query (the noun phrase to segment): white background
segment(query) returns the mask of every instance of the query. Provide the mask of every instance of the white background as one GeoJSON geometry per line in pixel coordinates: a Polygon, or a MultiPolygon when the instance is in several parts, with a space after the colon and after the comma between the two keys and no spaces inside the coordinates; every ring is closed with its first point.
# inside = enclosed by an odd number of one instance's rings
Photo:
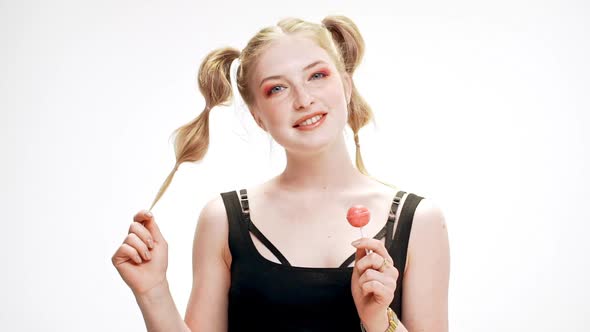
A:
{"type": "MultiPolygon", "coordinates": [[[[350,1],[248,1],[232,4],[222,1],[0,1],[0,39],[1,219],[0,331],[143,331],[143,318],[130,291],[111,264],[110,258],[126,236],[133,214],[149,205],[174,164],[171,131],[199,115],[204,103],[194,79],[201,60],[212,49],[228,45],[242,49],[254,32],[289,15],[318,22],[328,14],[346,14],[358,24],[367,44],[366,56],[355,77],[358,88],[375,110],[376,124],[362,129],[360,137],[367,168],[375,177],[436,201],[446,215],[451,246],[450,331],[589,331],[590,309],[588,221],[589,177],[590,7],[586,1],[403,1],[390,2],[350,1]]],[[[196,221],[203,204],[219,193],[258,183],[277,173],[283,164],[280,147],[255,126],[245,109],[235,106],[213,110],[211,122],[211,147],[203,163],[182,165],[165,195],[153,210],[170,247],[169,282],[178,308],[183,317],[191,286],[191,248],[196,221]]]]}

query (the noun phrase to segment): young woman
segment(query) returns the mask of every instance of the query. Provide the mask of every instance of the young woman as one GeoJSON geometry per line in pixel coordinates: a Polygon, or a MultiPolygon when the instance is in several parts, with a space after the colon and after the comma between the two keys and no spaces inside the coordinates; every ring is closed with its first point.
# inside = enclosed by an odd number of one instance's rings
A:
{"type": "Polygon", "coordinates": [[[372,117],[371,109],[354,88],[352,76],[364,53],[364,42],[355,24],[348,17],[326,17],[320,25],[296,19],[286,19],[256,34],[242,51],[226,48],[213,51],[204,60],[199,71],[199,84],[206,101],[205,109],[195,120],[178,129],[175,144],[178,162],[160,190],[152,206],[159,200],[181,162],[202,160],[208,146],[208,114],[215,107],[232,99],[231,64],[238,60],[237,87],[256,123],[285,149],[287,164],[282,173],[255,187],[223,193],[206,204],[200,215],[195,233],[193,253],[193,285],[184,320],[180,316],[171,296],[166,278],[167,244],[150,212],[142,210],[136,214],[125,240],[112,257],[113,264],[135,295],[149,331],[421,331],[448,331],[449,249],[445,221],[440,209],[428,199],[393,188],[369,177],[361,160],[358,132],[372,117]],[[363,230],[374,238],[358,238],[358,230],[344,221],[348,208],[359,203],[371,211],[371,221],[363,230]],[[348,155],[343,132],[347,124],[352,128],[356,145],[356,168],[348,155]]]}

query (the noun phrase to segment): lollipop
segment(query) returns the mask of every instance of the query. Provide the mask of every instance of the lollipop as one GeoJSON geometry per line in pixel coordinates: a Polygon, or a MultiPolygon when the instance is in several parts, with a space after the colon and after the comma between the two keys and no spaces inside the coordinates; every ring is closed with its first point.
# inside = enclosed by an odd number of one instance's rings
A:
{"type": "MultiPolygon", "coordinates": [[[[347,219],[350,224],[354,227],[360,228],[361,237],[365,237],[363,233],[362,227],[368,224],[370,218],[370,214],[369,210],[365,207],[361,205],[357,205],[350,207],[347,213],[347,219]]],[[[373,251],[365,249],[367,254],[373,251]]]]}

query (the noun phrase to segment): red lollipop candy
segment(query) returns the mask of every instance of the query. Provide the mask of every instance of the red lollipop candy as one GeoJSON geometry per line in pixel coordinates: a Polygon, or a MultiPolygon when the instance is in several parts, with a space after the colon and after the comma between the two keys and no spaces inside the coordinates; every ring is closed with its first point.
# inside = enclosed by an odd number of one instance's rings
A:
{"type": "Polygon", "coordinates": [[[361,205],[356,205],[348,209],[347,215],[347,219],[350,224],[355,227],[360,228],[368,224],[370,218],[370,214],[369,210],[365,207],[361,205]]]}
{"type": "MultiPolygon", "coordinates": [[[[348,209],[347,215],[347,219],[350,224],[354,227],[359,228],[361,233],[361,237],[365,237],[363,233],[362,227],[368,224],[370,218],[370,214],[369,210],[365,207],[361,205],[356,205],[348,209]]],[[[365,249],[366,253],[368,254],[373,251],[365,249]]]]}

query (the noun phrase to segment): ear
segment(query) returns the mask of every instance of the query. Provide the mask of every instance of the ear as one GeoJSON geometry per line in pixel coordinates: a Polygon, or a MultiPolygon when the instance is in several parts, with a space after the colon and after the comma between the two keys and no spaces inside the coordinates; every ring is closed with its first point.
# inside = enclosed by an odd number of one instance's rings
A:
{"type": "Polygon", "coordinates": [[[347,104],[347,105],[350,104],[352,92],[353,84],[351,76],[346,72],[342,75],[343,87],[344,85],[344,87],[347,104]]]}

